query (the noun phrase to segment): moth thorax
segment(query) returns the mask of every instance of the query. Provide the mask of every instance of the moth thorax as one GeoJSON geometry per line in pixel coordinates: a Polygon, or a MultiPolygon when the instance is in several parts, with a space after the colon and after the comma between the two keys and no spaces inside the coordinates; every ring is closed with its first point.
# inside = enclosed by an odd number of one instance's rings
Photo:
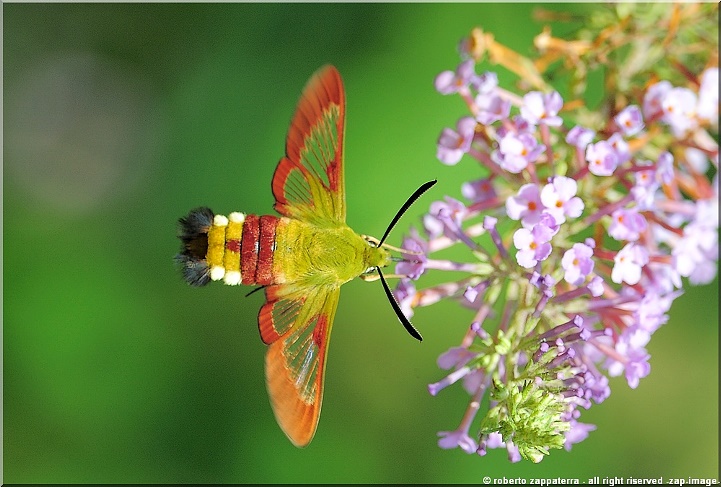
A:
{"type": "Polygon", "coordinates": [[[215,215],[211,226],[207,234],[208,244],[206,258],[210,280],[217,281],[222,280],[229,285],[237,285],[242,282],[241,269],[241,243],[246,215],[239,212],[232,212],[228,216],[220,215],[215,215]]]}

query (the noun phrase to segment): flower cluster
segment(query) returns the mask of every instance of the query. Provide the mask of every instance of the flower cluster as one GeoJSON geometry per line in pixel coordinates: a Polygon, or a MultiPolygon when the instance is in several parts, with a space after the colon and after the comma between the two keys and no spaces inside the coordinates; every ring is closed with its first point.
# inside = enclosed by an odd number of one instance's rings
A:
{"type": "Polygon", "coordinates": [[[439,73],[434,86],[440,94],[461,96],[469,110],[453,128],[445,128],[438,139],[437,158],[445,165],[476,162],[480,177],[461,186],[463,201],[448,196],[431,204],[420,232],[412,228],[402,245],[410,252],[397,264],[396,273],[404,276],[395,292],[403,311],[410,317],[415,308],[452,298],[473,311],[461,343],[439,356],[438,365],[451,373],[428,387],[432,395],[459,381],[471,397],[458,429],[439,433],[439,446],[484,455],[489,448],[505,447],[512,462],[525,458],[538,463],[553,448],[566,448],[585,439],[595,426],[578,421],[582,410],[604,401],[610,394],[608,377],[623,375],[632,389],[651,371],[646,347],[653,333],[666,322],[671,303],[682,293],[683,277],[693,284],[708,283],[715,278],[718,249],[718,144],[711,134],[718,132],[718,59],[682,85],[649,79],[636,95],[603,116],[584,117],[592,122],[579,123],[589,109],[566,101],[553,89],[519,94],[501,87],[494,72],[479,73],[472,37],[461,43],[462,60],[455,70],[439,73]],[[421,289],[416,282],[430,271],[454,271],[454,280],[421,289]],[[467,249],[469,258],[461,262],[437,256],[452,245],[467,249]],[[488,393],[491,404],[480,422],[474,424],[482,400],[488,393]]]}

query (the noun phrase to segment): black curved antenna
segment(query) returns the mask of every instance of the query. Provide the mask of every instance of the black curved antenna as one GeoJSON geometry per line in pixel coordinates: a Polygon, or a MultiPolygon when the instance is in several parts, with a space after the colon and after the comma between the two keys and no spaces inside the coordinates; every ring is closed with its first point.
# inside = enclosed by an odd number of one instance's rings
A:
{"type": "Polygon", "coordinates": [[[398,221],[405,212],[420,196],[438,182],[434,179],[425,183],[418,188],[407,200],[399,210],[391,221],[388,227],[380,241],[378,244],[379,248],[387,237],[392,229],[398,221]]]}
{"type": "Polygon", "coordinates": [[[401,310],[399,305],[391,291],[379,267],[376,267],[386,294],[397,316],[409,334],[418,340],[422,342],[422,336],[414,326],[410,322],[401,310]]]}

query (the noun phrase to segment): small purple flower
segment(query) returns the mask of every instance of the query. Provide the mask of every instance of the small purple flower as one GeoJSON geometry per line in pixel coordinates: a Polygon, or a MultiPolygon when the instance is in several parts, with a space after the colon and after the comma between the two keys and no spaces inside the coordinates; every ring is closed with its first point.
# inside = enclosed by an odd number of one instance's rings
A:
{"type": "Polygon", "coordinates": [[[613,359],[609,359],[606,365],[610,376],[617,376],[624,372],[628,384],[633,390],[637,387],[641,378],[647,376],[650,371],[650,364],[647,362],[650,356],[643,347],[634,347],[626,338],[622,336],[615,345],[615,349],[618,355],[624,357],[624,361],[620,361],[613,359]]]}
{"type": "Polygon", "coordinates": [[[442,235],[458,241],[458,235],[461,230],[461,226],[463,219],[467,212],[467,208],[461,202],[450,197],[446,196],[444,201],[436,201],[431,204],[428,214],[424,215],[423,219],[424,227],[432,239],[442,235]]]}
{"type": "Polygon", "coordinates": [[[616,153],[618,160],[619,165],[624,163],[631,159],[632,155],[630,151],[628,143],[624,139],[620,132],[616,132],[609,137],[607,141],[616,153]]]}
{"type": "Polygon", "coordinates": [[[521,456],[518,448],[510,439],[506,445],[507,454],[508,460],[512,463],[516,463],[520,461],[522,457],[521,456]]]}
{"type": "Polygon", "coordinates": [[[521,134],[529,134],[533,135],[535,132],[535,126],[531,124],[525,119],[519,115],[515,115],[509,124],[504,124],[498,127],[496,138],[498,141],[510,133],[521,134]]]}
{"type": "Polygon", "coordinates": [[[461,189],[461,194],[473,203],[477,203],[490,200],[497,196],[494,186],[489,179],[481,179],[463,183],[461,189]]]}
{"type": "Polygon", "coordinates": [[[718,200],[702,200],[698,202],[697,212],[693,221],[684,227],[683,237],[676,242],[672,251],[672,260],[674,268],[681,276],[688,277],[693,282],[705,283],[711,281],[715,277],[716,269],[715,263],[718,258],[718,209],[718,200]]]}
{"type": "Polygon", "coordinates": [[[709,284],[715,279],[717,271],[717,266],[718,252],[711,254],[706,254],[705,257],[707,265],[703,265],[697,266],[694,270],[688,277],[689,283],[696,285],[709,284]]]}
{"type": "Polygon", "coordinates": [[[579,125],[576,125],[569,131],[565,139],[567,143],[576,147],[580,149],[585,149],[587,145],[591,143],[595,134],[596,133],[592,130],[579,125]]]}
{"type": "Polygon", "coordinates": [[[553,216],[557,224],[563,224],[566,220],[566,216],[573,218],[580,216],[584,208],[584,203],[579,197],[575,196],[577,191],[577,184],[575,180],[571,178],[563,176],[555,176],[550,183],[545,185],[541,191],[540,196],[541,201],[545,207],[545,211],[553,216]]]}
{"type": "Polygon", "coordinates": [[[591,424],[580,423],[573,418],[570,422],[571,426],[570,430],[565,433],[565,439],[564,448],[568,451],[570,451],[573,444],[580,443],[588,437],[589,432],[593,431],[597,428],[595,425],[591,424]]]}
{"type": "Polygon", "coordinates": [[[631,188],[631,192],[639,209],[645,211],[654,209],[654,203],[656,199],[656,193],[658,189],[658,185],[654,182],[653,184],[644,186],[638,184],[631,188]]]}
{"type": "Polygon", "coordinates": [[[475,99],[475,103],[478,108],[478,112],[476,116],[477,121],[484,125],[489,125],[497,121],[505,119],[509,116],[511,105],[509,101],[504,99],[497,95],[491,93],[487,94],[481,93],[475,99]]]}
{"type": "Polygon", "coordinates": [[[668,91],[662,100],[663,120],[670,125],[673,132],[677,136],[682,136],[689,130],[696,126],[695,114],[696,116],[697,97],[694,92],[686,88],[677,87],[668,91]]]}
{"type": "Polygon", "coordinates": [[[617,240],[635,241],[639,239],[640,234],[646,230],[647,224],[646,219],[633,208],[626,209],[622,208],[613,212],[611,216],[612,221],[608,228],[608,232],[610,236],[617,240]]]}
{"type": "Polygon", "coordinates": [[[450,70],[441,72],[434,80],[435,87],[438,92],[445,95],[456,93],[463,89],[468,87],[475,77],[475,62],[472,60],[467,60],[459,64],[455,72],[450,70]]]}
{"type": "Polygon", "coordinates": [[[623,339],[627,341],[630,346],[635,348],[644,347],[647,345],[650,340],[651,336],[650,332],[634,324],[625,329],[623,333],[623,339]]]}
{"type": "Polygon", "coordinates": [[[447,128],[443,130],[438,140],[437,157],[440,161],[447,165],[455,165],[460,161],[463,155],[469,151],[475,134],[476,121],[471,117],[462,117],[457,123],[457,132],[447,128]]]}
{"type": "Polygon", "coordinates": [[[535,184],[529,183],[521,186],[516,196],[509,197],[506,201],[506,211],[508,216],[514,220],[521,220],[525,227],[530,228],[539,221],[543,208],[538,187],[535,184]]]}
{"type": "Polygon", "coordinates": [[[463,296],[468,302],[472,304],[476,299],[477,298],[479,293],[477,289],[474,287],[468,286],[464,292],[463,296]]]}
{"type": "Polygon", "coordinates": [[[489,434],[486,442],[486,446],[493,449],[498,448],[505,447],[505,443],[502,438],[502,435],[494,432],[489,434]]]}
{"type": "Polygon", "coordinates": [[[650,372],[650,364],[647,362],[651,355],[639,352],[639,353],[630,357],[630,359],[625,368],[625,377],[630,388],[634,389],[638,386],[640,379],[646,377],[650,372]]]}
{"type": "Polygon", "coordinates": [[[494,160],[504,169],[512,173],[516,174],[526,168],[528,164],[534,162],[546,147],[539,143],[532,134],[524,133],[517,134],[513,133],[508,133],[499,141],[499,150],[493,153],[494,160]]]}
{"type": "Polygon", "coordinates": [[[561,264],[565,272],[564,279],[571,284],[579,286],[583,283],[588,275],[590,275],[594,268],[593,253],[593,249],[587,245],[582,243],[575,243],[572,247],[564,253],[561,264]]]}
{"type": "MultiPolygon", "coordinates": [[[[487,288],[487,282],[484,281],[476,285],[467,287],[464,293],[464,297],[470,304],[474,303],[479,295],[484,292],[487,288]]],[[[476,325],[480,327],[480,322],[476,325]]]]}
{"type": "Polygon", "coordinates": [[[593,297],[599,297],[604,293],[603,279],[599,276],[594,276],[589,283],[587,287],[589,291],[593,297]]]}
{"type": "Polygon", "coordinates": [[[425,264],[427,263],[428,243],[420,237],[415,228],[411,228],[409,236],[405,237],[402,244],[402,248],[408,250],[422,253],[418,254],[410,254],[402,253],[403,260],[397,263],[395,270],[396,274],[408,277],[413,280],[417,280],[425,271],[425,264]]]}
{"type": "Polygon", "coordinates": [[[543,124],[556,127],[562,125],[562,119],[557,115],[563,105],[563,101],[559,93],[555,91],[545,94],[535,91],[526,94],[523,98],[523,103],[521,107],[521,115],[530,122],[536,125],[543,124]]]}
{"type": "Polygon", "coordinates": [[[682,276],[687,277],[693,273],[697,266],[705,261],[704,255],[699,248],[697,242],[693,237],[693,233],[687,226],[684,232],[684,238],[678,241],[673,250],[673,261],[674,269],[682,276]],[[691,238],[688,238],[690,234],[691,238]]]}
{"type": "Polygon", "coordinates": [[[641,170],[634,173],[634,178],[635,186],[639,186],[646,187],[653,186],[656,181],[656,170],[653,166],[653,162],[646,160],[642,160],[638,161],[638,168],[649,166],[647,170],[641,170]]]}
{"type": "Polygon", "coordinates": [[[589,144],[586,150],[586,159],[589,164],[589,171],[595,175],[600,176],[609,176],[613,174],[619,162],[617,153],[608,142],[603,140],[593,144],[589,144]]]}
{"type": "Polygon", "coordinates": [[[665,80],[663,80],[650,86],[644,96],[643,107],[643,112],[647,119],[662,115],[663,111],[662,102],[667,93],[672,89],[671,83],[665,80]]]}
{"type": "Polygon", "coordinates": [[[613,282],[618,284],[625,282],[630,285],[636,285],[640,280],[642,267],[648,263],[649,259],[648,252],[645,247],[640,246],[633,243],[629,243],[620,250],[614,258],[614,265],[611,276],[613,282]]]}
{"type": "Polygon", "coordinates": [[[614,120],[617,126],[618,126],[625,136],[632,136],[641,131],[644,127],[643,117],[642,116],[641,111],[637,105],[630,105],[617,114],[614,120]]]}
{"type": "Polygon", "coordinates": [[[526,228],[521,228],[516,231],[513,236],[514,245],[518,250],[516,257],[518,264],[525,268],[533,268],[538,262],[546,259],[551,253],[552,247],[550,241],[554,234],[553,230],[542,223],[538,223],[530,230],[526,228]]]}
{"type": "MultiPolygon", "coordinates": [[[[662,294],[674,292],[676,289],[680,289],[683,285],[681,277],[673,267],[673,265],[669,265],[666,263],[650,262],[648,268],[651,274],[648,284],[648,291],[655,293],[662,293],[662,294]]],[[[715,270],[716,266],[714,261],[714,266],[708,266],[715,270]]]]}
{"type": "MultiPolygon", "coordinates": [[[[560,228],[560,224],[556,220],[554,216],[546,211],[544,211],[541,215],[538,223],[544,226],[550,230],[552,236],[557,234],[560,228]]],[[[550,278],[550,275],[545,277],[550,278]]]]}
{"type": "Polygon", "coordinates": [[[476,442],[468,436],[468,431],[458,430],[450,432],[445,431],[437,433],[440,438],[438,442],[439,447],[445,449],[450,449],[458,447],[469,454],[476,452],[478,446],[476,442]]]}
{"type": "Polygon", "coordinates": [[[491,71],[487,71],[482,74],[471,78],[471,87],[475,88],[477,92],[482,94],[487,93],[491,93],[498,85],[498,78],[496,73],[491,71]]]}
{"type": "Polygon", "coordinates": [[[670,309],[672,303],[675,298],[682,294],[680,291],[669,293],[663,296],[655,292],[650,291],[644,295],[634,313],[635,326],[645,331],[650,334],[656,331],[662,325],[668,321],[667,313],[670,309]]]}
{"type": "Polygon", "coordinates": [[[646,165],[650,166],[648,170],[638,171],[634,173],[634,185],[631,189],[634,199],[640,210],[652,210],[654,207],[655,196],[659,186],[656,180],[656,169],[652,167],[651,161],[640,161],[638,166],[646,165]]]}

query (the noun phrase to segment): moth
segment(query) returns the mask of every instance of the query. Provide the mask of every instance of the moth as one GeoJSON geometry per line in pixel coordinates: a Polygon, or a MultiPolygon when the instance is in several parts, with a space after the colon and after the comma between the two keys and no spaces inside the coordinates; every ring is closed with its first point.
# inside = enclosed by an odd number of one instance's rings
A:
{"type": "Polygon", "coordinates": [[[176,257],[186,281],[193,286],[202,286],[212,281],[222,281],[228,285],[257,285],[265,294],[265,302],[257,315],[261,339],[268,346],[265,358],[266,382],[271,404],[278,424],[293,444],[302,447],[310,443],[316,431],[321,407],[329,340],[342,284],[358,277],[367,280],[380,279],[393,308],[408,332],[419,341],[423,339],[401,311],[380,269],[392,263],[391,251],[406,251],[384,243],[391,229],[411,204],[434,184],[435,180],[425,183],[409,198],[395,216],[381,240],[355,233],[346,223],[344,168],[345,93],[341,77],[335,67],[325,66],[315,73],[304,88],[287,135],[285,154],[276,167],[271,186],[275,201],[274,208],[281,216],[256,215],[233,212],[226,216],[215,214],[208,208],[197,208],[179,220],[180,253],[176,257]]]}

